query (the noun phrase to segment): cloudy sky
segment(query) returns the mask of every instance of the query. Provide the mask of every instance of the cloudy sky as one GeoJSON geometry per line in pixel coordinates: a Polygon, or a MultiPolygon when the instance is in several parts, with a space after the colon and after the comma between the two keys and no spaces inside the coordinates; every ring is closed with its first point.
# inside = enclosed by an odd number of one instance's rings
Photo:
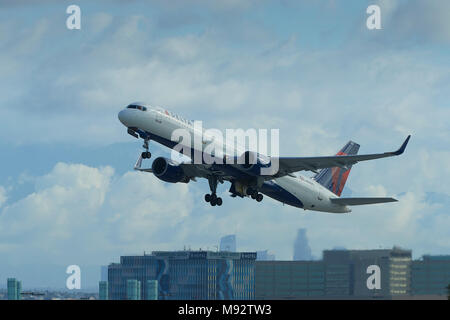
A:
{"type": "MultiPolygon", "coordinates": [[[[81,30],[68,30],[66,9],[73,1],[41,1],[38,7],[31,1],[2,0],[0,4],[0,154],[0,286],[5,286],[7,277],[15,276],[23,280],[24,287],[65,287],[65,266],[76,264],[82,266],[83,287],[95,287],[100,275],[99,266],[118,260],[120,255],[184,248],[214,249],[222,235],[236,233],[239,250],[270,250],[280,259],[291,259],[297,228],[306,228],[313,255],[320,259],[322,250],[339,246],[354,249],[387,248],[397,245],[412,249],[415,259],[424,254],[450,254],[450,192],[446,186],[450,176],[450,1],[393,0],[247,1],[76,1],[81,8],[81,30]],[[191,119],[203,120],[207,128],[278,128],[280,132],[280,154],[288,156],[332,155],[350,139],[361,144],[361,153],[395,150],[409,133],[413,135],[405,154],[400,157],[359,164],[353,168],[345,192],[354,196],[395,196],[399,203],[354,208],[350,215],[337,215],[305,211],[282,205],[268,198],[261,203],[246,199],[233,199],[227,196],[229,185],[218,186],[225,204],[213,208],[201,199],[209,190],[206,181],[180,185],[165,184],[149,174],[132,172],[132,166],[141,150],[141,143],[129,136],[116,117],[119,110],[132,101],[143,101],[166,108],[191,119]],[[381,7],[382,30],[368,30],[366,9],[372,3],[381,7]]],[[[168,151],[152,144],[152,155],[168,155],[168,151]]]]}

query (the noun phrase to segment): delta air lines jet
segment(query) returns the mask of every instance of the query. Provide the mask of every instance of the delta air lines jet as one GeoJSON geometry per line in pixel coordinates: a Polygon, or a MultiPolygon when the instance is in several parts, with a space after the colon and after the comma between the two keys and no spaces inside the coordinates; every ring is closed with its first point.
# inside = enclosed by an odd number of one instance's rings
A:
{"type": "MultiPolygon", "coordinates": [[[[190,150],[190,158],[194,159],[195,153],[205,155],[207,143],[215,143],[202,131],[195,130],[194,122],[187,120],[160,107],[155,107],[142,103],[132,103],[118,113],[118,117],[121,123],[127,127],[128,133],[136,138],[143,138],[145,151],[141,153],[133,169],[140,171],[153,173],[160,180],[171,183],[187,183],[203,177],[208,180],[211,193],[205,195],[204,200],[214,206],[222,206],[222,199],[216,195],[217,184],[227,181],[231,184],[229,191],[232,197],[250,197],[259,202],[263,200],[263,194],[285,204],[308,210],[336,213],[346,213],[351,211],[350,206],[393,202],[398,200],[391,198],[346,198],[340,197],[346,182],[352,166],[358,162],[401,155],[404,151],[410,138],[409,135],[399,149],[395,151],[382,153],[357,155],[360,145],[350,140],[335,156],[303,157],[269,157],[249,151],[240,150],[238,146],[234,149],[235,154],[239,154],[242,161],[230,164],[226,161],[209,164],[202,162],[198,164],[193,161],[179,163],[163,157],[156,158],[153,162],[151,168],[141,168],[142,161],[151,157],[149,150],[149,141],[153,140],[169,148],[174,149],[180,141],[173,141],[172,136],[173,131],[177,129],[183,129],[202,142],[198,148],[194,143],[190,150]],[[269,175],[262,175],[260,169],[271,165],[274,160],[278,161],[278,170],[269,175]],[[315,172],[314,178],[293,175],[293,173],[305,170],[315,172]]],[[[223,154],[224,159],[229,156],[223,154]]]]}

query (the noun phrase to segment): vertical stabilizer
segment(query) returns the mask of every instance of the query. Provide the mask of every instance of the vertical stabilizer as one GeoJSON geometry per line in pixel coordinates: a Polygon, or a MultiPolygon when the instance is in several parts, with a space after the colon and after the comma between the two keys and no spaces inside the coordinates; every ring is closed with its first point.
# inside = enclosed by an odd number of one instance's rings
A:
{"type": "MultiPolygon", "coordinates": [[[[347,169],[339,167],[326,168],[321,170],[314,178],[316,181],[337,195],[340,196],[343,190],[349,174],[351,169],[351,166],[347,169]]],[[[336,155],[355,155],[359,152],[360,145],[350,140],[336,155]]]]}

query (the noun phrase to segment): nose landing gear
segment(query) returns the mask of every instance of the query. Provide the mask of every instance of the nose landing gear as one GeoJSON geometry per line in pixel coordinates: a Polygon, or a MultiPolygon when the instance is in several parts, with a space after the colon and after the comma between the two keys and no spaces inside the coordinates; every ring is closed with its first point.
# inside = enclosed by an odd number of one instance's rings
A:
{"type": "Polygon", "coordinates": [[[151,153],[148,151],[144,152],[142,152],[142,155],[141,153],[143,159],[147,159],[151,158],[151,153]]]}
{"type": "Polygon", "coordinates": [[[149,143],[148,145],[149,139],[145,139],[144,141],[143,148],[147,151],[142,152],[142,154],[141,154],[143,159],[150,159],[151,157],[151,153],[149,151],[149,143]]]}

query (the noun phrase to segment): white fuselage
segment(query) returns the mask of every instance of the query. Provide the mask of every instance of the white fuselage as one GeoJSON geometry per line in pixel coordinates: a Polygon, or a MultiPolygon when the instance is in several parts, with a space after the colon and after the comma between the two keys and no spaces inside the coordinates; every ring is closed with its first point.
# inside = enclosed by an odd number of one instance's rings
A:
{"type": "MultiPolygon", "coordinates": [[[[242,146],[236,145],[226,148],[223,147],[224,142],[214,140],[205,130],[199,129],[195,126],[193,121],[186,120],[162,108],[157,108],[146,106],[146,111],[134,109],[124,109],[119,114],[119,119],[125,126],[138,128],[145,131],[162,138],[173,141],[172,136],[174,130],[182,128],[189,132],[191,137],[190,146],[193,146],[195,150],[203,153],[208,145],[220,143],[215,150],[223,150],[224,155],[232,156],[241,154],[246,151],[242,146]],[[226,151],[231,149],[234,151],[232,155],[226,151]]],[[[338,196],[327,189],[313,179],[308,177],[300,176],[296,177],[290,176],[285,176],[271,180],[278,186],[300,201],[303,205],[302,209],[336,213],[346,213],[352,210],[346,206],[338,205],[330,201],[330,198],[338,198],[338,196]]],[[[276,200],[283,202],[280,198],[276,200]]],[[[215,156],[222,156],[216,153],[215,156]]],[[[274,198],[271,194],[267,195],[274,198]]],[[[184,140],[180,143],[184,144],[184,140]]],[[[211,150],[211,145],[208,149],[211,150]]]]}

